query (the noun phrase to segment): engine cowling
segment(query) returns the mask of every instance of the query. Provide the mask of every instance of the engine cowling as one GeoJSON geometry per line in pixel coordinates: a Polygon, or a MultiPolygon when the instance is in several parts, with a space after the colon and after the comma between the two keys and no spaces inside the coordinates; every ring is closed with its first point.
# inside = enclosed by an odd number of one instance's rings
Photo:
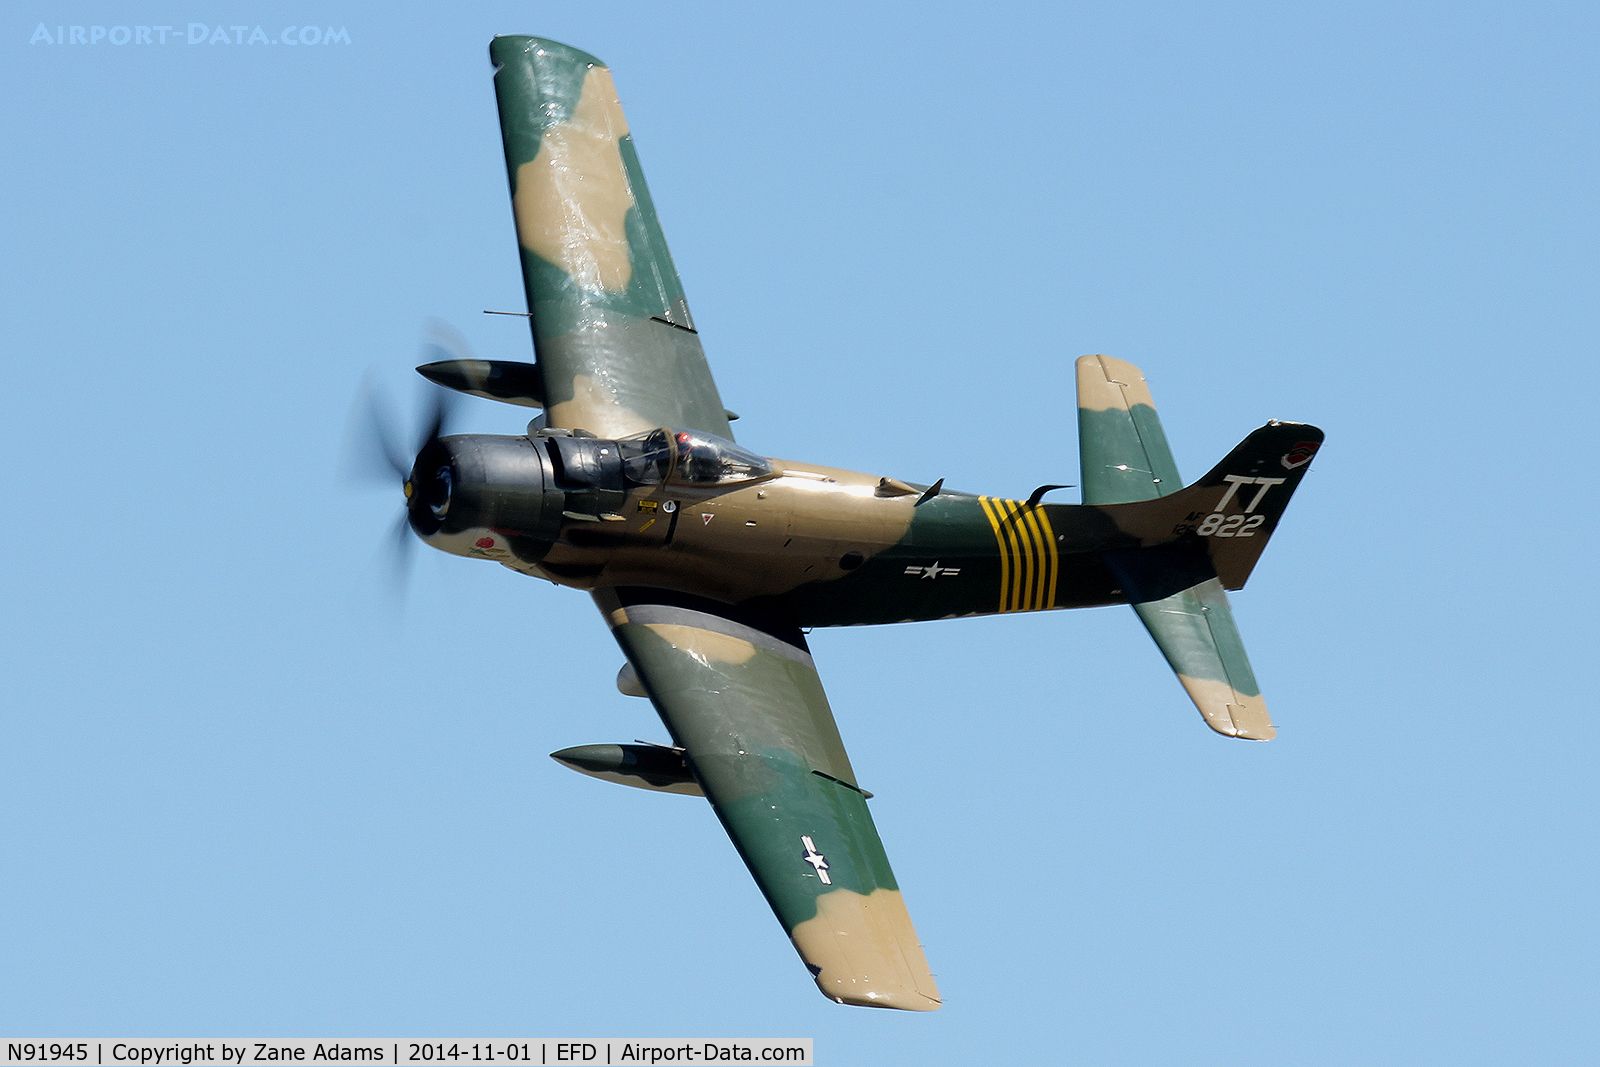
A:
{"type": "Polygon", "coordinates": [[[524,436],[458,435],[432,440],[417,456],[407,487],[409,522],[416,534],[432,546],[459,555],[478,555],[484,539],[503,546],[524,562],[539,562],[560,535],[565,494],[556,481],[551,460],[542,443],[524,436]]]}

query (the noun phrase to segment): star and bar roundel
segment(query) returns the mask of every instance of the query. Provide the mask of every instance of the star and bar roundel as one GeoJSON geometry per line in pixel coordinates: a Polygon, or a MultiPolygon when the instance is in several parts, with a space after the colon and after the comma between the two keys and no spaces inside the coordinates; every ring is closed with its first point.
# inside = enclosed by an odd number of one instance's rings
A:
{"type": "Polygon", "coordinates": [[[1055,607],[1058,564],[1056,541],[1045,508],[1020,501],[980,496],[980,503],[996,537],[1001,565],[998,611],[1003,612],[1043,610],[1055,607]]]}

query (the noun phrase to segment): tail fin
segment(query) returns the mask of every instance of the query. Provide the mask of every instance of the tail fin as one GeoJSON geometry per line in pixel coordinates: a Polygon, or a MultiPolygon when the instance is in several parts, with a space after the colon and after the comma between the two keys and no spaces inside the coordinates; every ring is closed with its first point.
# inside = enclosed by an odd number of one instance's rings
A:
{"type": "Polygon", "coordinates": [[[1171,545],[1202,551],[1209,559],[1225,589],[1242,589],[1325,435],[1315,426],[1274,420],[1252,432],[1203,478],[1193,484],[1160,499],[1104,507],[1123,531],[1138,537],[1144,546],[1171,545]]]}
{"type": "Polygon", "coordinates": [[[1137,537],[1142,547],[1106,552],[1105,558],[1135,610],[1206,721],[1218,733],[1247,739],[1270,740],[1276,733],[1244,649],[1224,589],[1241,589],[1324,436],[1316,427],[1275,421],[1255,431],[1199,482],[1180,490],[1177,470],[1142,373],[1131,364],[1099,355],[1078,360],[1080,454],[1084,503],[1102,506],[1123,532],[1137,537]]]}

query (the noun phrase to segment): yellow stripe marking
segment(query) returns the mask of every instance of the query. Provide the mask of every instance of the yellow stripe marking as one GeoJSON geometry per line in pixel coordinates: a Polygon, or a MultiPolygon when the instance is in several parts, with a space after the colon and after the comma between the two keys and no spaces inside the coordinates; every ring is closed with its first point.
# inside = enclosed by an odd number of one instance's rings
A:
{"type": "Polygon", "coordinates": [[[1046,547],[1047,572],[1043,588],[1042,609],[1053,609],[1056,603],[1059,568],[1059,560],[1057,550],[1057,542],[1045,508],[1041,505],[1035,509],[1035,518],[1040,528],[1043,540],[1046,547]]]}
{"type": "Polygon", "coordinates": [[[980,496],[980,503],[995,535],[1001,566],[998,612],[1043,610],[1053,608],[1056,603],[1059,563],[1054,534],[1043,506],[1027,507],[1023,502],[980,496]]]}
{"type": "Polygon", "coordinates": [[[1019,526],[1015,501],[1002,501],[1004,512],[1003,526],[1008,536],[1015,562],[1009,610],[1014,611],[1027,610],[1029,590],[1033,577],[1033,558],[1027,540],[1019,526]]]}
{"type": "Polygon", "coordinates": [[[996,538],[1001,571],[1000,577],[998,611],[1003,612],[1008,610],[1008,598],[1011,568],[1011,560],[998,512],[998,502],[992,498],[980,496],[980,503],[996,538]]]}
{"type": "Polygon", "coordinates": [[[1016,591],[1016,610],[1033,610],[1038,567],[1037,548],[1021,505],[1014,501],[1007,501],[1010,508],[1009,522],[1025,562],[1022,578],[1016,591]]]}
{"type": "Polygon", "coordinates": [[[1031,609],[1035,572],[1035,547],[1025,523],[1023,514],[1016,501],[1007,501],[1007,519],[1017,550],[1023,561],[1022,578],[1016,584],[1013,610],[1023,611],[1031,609]]]}
{"type": "Polygon", "coordinates": [[[1030,557],[1033,562],[1032,575],[1027,592],[1026,610],[1038,610],[1043,606],[1047,561],[1045,554],[1043,537],[1039,530],[1035,517],[1038,507],[1028,508],[1024,505],[1018,508],[1018,521],[1027,536],[1030,557]]]}

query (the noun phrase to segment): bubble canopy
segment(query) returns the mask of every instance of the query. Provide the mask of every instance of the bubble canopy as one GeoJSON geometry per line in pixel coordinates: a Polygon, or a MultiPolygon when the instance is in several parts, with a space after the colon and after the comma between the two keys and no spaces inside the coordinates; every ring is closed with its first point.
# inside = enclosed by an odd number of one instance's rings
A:
{"type": "Polygon", "coordinates": [[[723,485],[764,479],[777,474],[771,462],[727,440],[701,431],[663,428],[617,440],[625,477],[635,484],[723,485]]]}

